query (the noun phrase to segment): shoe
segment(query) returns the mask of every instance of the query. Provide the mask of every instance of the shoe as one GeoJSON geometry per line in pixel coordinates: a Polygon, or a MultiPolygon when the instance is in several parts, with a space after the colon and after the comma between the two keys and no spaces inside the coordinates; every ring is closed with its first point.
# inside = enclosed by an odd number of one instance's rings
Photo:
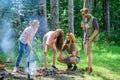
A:
{"type": "Polygon", "coordinates": [[[92,68],[90,67],[91,68],[86,67],[84,71],[88,73],[91,73],[92,72],[92,68]]]}
{"type": "Polygon", "coordinates": [[[72,64],[68,64],[67,66],[67,70],[71,70],[72,66],[72,64]]]}
{"type": "Polygon", "coordinates": [[[52,65],[52,67],[56,70],[58,70],[58,68],[55,68],[57,67],[52,65]]]}
{"type": "Polygon", "coordinates": [[[74,66],[72,70],[73,71],[77,70],[77,66],[74,66]]]}
{"type": "Polygon", "coordinates": [[[17,67],[15,66],[13,70],[13,72],[17,72],[17,67]]]}
{"type": "Polygon", "coordinates": [[[24,72],[28,74],[29,72],[30,74],[30,68],[26,68],[25,67],[24,72]]]}

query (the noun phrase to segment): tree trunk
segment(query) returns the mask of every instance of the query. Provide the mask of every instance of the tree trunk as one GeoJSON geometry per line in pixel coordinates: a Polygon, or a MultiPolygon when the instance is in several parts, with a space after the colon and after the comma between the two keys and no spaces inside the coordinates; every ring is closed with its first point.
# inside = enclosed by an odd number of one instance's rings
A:
{"type": "Polygon", "coordinates": [[[69,31],[70,32],[74,33],[74,0],[68,0],[68,19],[69,31]]]}
{"type": "Polygon", "coordinates": [[[84,6],[82,7],[87,8],[88,8],[90,13],[91,13],[92,4],[92,0],[84,0],[84,6]]]}
{"type": "Polygon", "coordinates": [[[108,1],[107,4],[107,28],[108,36],[110,36],[110,9],[109,0],[106,1],[108,1]]]}
{"type": "Polygon", "coordinates": [[[51,29],[54,30],[58,28],[59,28],[59,0],[50,0],[50,6],[51,20],[51,29]]]}
{"type": "Polygon", "coordinates": [[[94,11],[93,11],[95,15],[96,11],[96,8],[97,0],[94,0],[94,11]]]}
{"type": "Polygon", "coordinates": [[[107,31],[108,36],[110,36],[110,11],[109,6],[110,8],[109,4],[109,0],[103,0],[103,24],[105,28],[107,31]]]}
{"type": "Polygon", "coordinates": [[[39,8],[38,15],[40,15],[40,28],[38,30],[40,37],[43,37],[44,35],[48,30],[47,25],[47,21],[46,8],[46,0],[39,0],[40,3],[39,8]]]}

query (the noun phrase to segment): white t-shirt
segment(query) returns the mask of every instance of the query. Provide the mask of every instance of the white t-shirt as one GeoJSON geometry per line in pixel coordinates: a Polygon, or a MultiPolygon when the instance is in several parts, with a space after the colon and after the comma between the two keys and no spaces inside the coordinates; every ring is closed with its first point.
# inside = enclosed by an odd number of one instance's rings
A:
{"type": "Polygon", "coordinates": [[[26,38],[27,34],[27,32],[30,36],[30,42],[34,41],[33,40],[33,36],[34,37],[37,31],[37,28],[34,29],[34,28],[30,26],[26,28],[25,29],[21,35],[19,39],[22,43],[27,44],[28,43],[26,38]]]}

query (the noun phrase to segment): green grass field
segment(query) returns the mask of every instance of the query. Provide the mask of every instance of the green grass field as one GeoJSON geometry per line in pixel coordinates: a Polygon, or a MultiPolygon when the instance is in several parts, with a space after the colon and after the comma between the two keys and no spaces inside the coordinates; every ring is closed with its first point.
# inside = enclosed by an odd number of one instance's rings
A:
{"type": "MultiPolygon", "coordinates": [[[[93,48],[93,72],[90,74],[84,74],[84,77],[80,79],[81,80],[81,79],[84,80],[120,80],[120,61],[119,63],[120,59],[120,47],[118,46],[113,45],[109,43],[104,43],[100,42],[102,43],[94,43],[93,48]]],[[[79,64],[78,65],[78,69],[80,70],[86,67],[87,65],[86,56],[82,50],[81,49],[81,44],[78,44],[77,42],[79,49],[79,51],[81,56],[81,60],[79,64]]],[[[52,54],[51,50],[49,50],[48,54],[47,58],[48,56],[48,64],[49,66],[52,65],[52,57],[51,53],[52,54]]],[[[66,69],[66,66],[65,65],[60,63],[57,60],[56,65],[59,68],[66,69]]],[[[1,54],[0,56],[0,60],[1,58],[4,62],[6,58],[4,54],[1,54]]],[[[41,57],[43,56],[41,55],[39,54],[43,54],[43,51],[39,51],[39,48],[37,51],[38,56],[41,57]]],[[[41,65],[43,64],[43,62],[42,57],[41,59],[40,57],[41,61],[42,62],[37,63],[41,65]]],[[[59,53],[59,51],[57,54],[58,57],[59,53]]],[[[14,61],[16,60],[14,59],[13,59],[14,61]]]]}

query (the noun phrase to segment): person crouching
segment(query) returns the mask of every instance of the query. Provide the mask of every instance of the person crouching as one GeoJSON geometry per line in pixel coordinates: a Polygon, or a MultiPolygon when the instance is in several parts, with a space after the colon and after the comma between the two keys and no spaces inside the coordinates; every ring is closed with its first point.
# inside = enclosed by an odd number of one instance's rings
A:
{"type": "Polygon", "coordinates": [[[75,43],[75,37],[73,33],[68,33],[66,37],[66,40],[64,41],[64,45],[63,43],[62,49],[58,58],[58,61],[67,65],[67,70],[73,70],[71,71],[77,70],[77,64],[78,64],[80,60],[80,56],[78,50],[78,49],[75,43]],[[68,54],[68,56],[63,56],[63,52],[66,50],[68,54]],[[74,68],[73,66],[74,64],[74,68]],[[72,67],[73,67],[73,68],[72,69],[72,67]]]}

